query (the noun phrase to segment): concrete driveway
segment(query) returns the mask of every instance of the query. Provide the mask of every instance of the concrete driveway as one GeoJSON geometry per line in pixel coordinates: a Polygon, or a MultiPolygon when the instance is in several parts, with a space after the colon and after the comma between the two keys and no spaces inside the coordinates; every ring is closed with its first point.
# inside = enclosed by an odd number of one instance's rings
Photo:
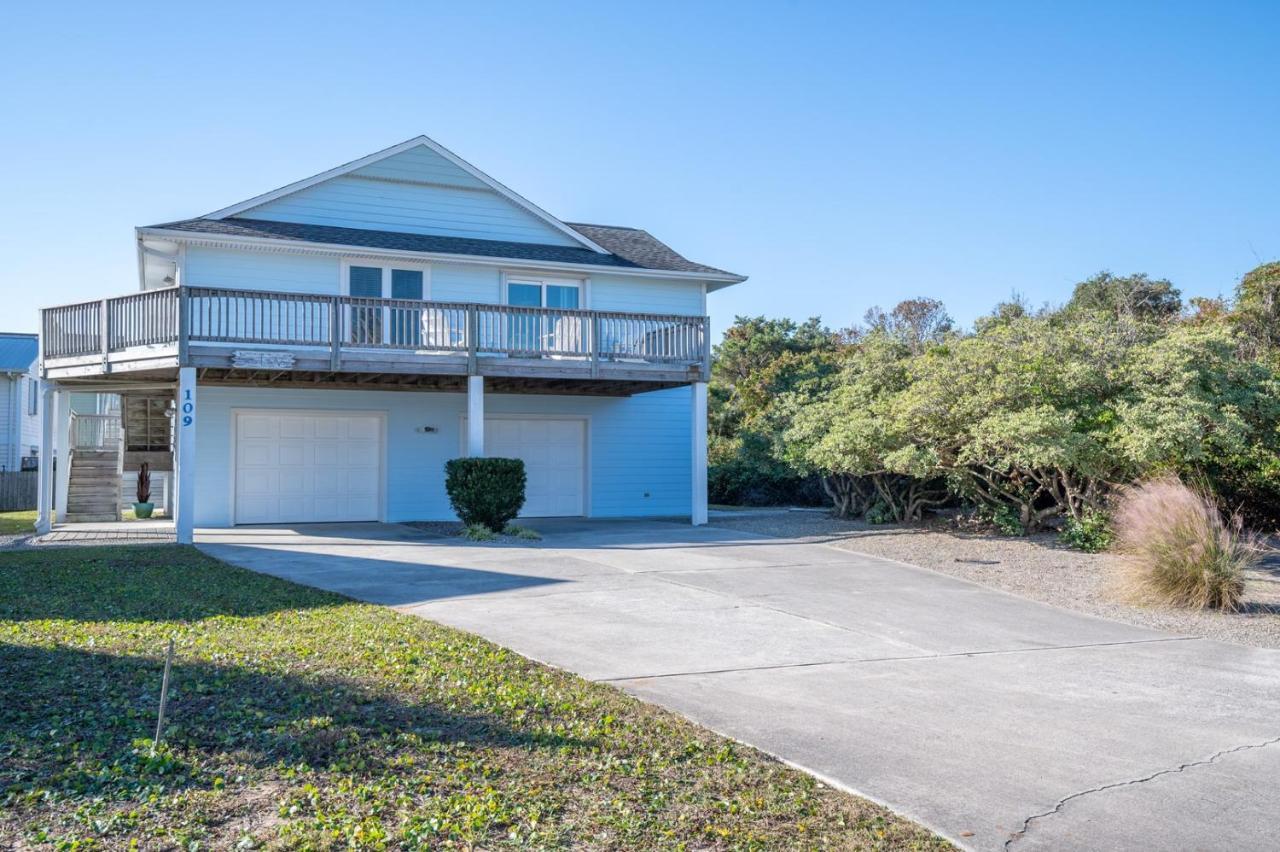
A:
{"type": "Polygon", "coordinates": [[[531,546],[474,545],[428,536],[397,525],[347,525],[202,531],[200,548],[234,564],[383,604],[485,636],[530,657],[610,683],[908,815],[963,846],[979,849],[1275,849],[1280,832],[1280,654],[1128,626],[1031,602],[922,569],[819,545],[756,537],[733,531],[654,522],[565,522],[540,524],[546,539],[531,546]]]}

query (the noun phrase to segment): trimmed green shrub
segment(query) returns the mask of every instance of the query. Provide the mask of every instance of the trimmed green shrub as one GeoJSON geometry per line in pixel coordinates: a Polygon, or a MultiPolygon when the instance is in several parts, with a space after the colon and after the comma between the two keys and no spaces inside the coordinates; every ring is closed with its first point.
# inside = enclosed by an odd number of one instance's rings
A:
{"type": "Polygon", "coordinates": [[[446,491],[455,512],[465,525],[481,524],[496,533],[501,531],[517,516],[525,501],[526,475],[523,460],[502,458],[458,458],[446,462],[446,491]]]}

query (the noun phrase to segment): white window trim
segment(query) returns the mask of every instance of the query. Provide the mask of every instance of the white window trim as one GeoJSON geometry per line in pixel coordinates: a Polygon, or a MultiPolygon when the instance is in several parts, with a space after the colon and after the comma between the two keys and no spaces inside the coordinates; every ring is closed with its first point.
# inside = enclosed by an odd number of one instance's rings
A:
{"type": "Polygon", "coordinates": [[[546,308],[546,289],[548,285],[553,286],[573,287],[579,291],[578,306],[575,310],[590,310],[589,299],[590,294],[589,279],[584,277],[579,278],[533,274],[524,274],[517,272],[504,270],[500,277],[500,286],[499,303],[505,305],[509,304],[509,285],[513,283],[522,284],[538,285],[542,288],[541,306],[546,308]]]}
{"type": "Polygon", "coordinates": [[[340,266],[339,294],[345,296],[350,296],[350,270],[352,266],[361,267],[380,268],[382,272],[381,298],[391,298],[392,269],[420,271],[423,273],[423,301],[431,300],[431,264],[419,262],[395,262],[358,258],[342,258],[340,266]]]}

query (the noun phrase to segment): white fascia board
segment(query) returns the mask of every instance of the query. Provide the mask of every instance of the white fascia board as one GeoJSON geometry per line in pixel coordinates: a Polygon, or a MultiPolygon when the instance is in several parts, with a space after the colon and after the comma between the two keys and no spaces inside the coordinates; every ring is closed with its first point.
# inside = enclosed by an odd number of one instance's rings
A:
{"type": "Polygon", "coordinates": [[[240,248],[328,256],[356,256],[456,263],[576,272],[580,275],[591,272],[631,276],[717,282],[721,287],[746,281],[746,276],[600,265],[567,263],[519,258],[383,249],[363,246],[223,235],[199,236],[191,232],[151,228],[138,228],[141,237],[151,236],[198,246],[240,248]]]}
{"type": "Polygon", "coordinates": [[[420,146],[426,147],[482,182],[501,195],[545,222],[580,244],[602,254],[610,253],[582,234],[571,228],[552,215],[470,164],[427,136],[422,135],[386,149],[236,204],[210,213],[199,218],[219,220],[242,213],[282,197],[308,188],[420,146]]]}

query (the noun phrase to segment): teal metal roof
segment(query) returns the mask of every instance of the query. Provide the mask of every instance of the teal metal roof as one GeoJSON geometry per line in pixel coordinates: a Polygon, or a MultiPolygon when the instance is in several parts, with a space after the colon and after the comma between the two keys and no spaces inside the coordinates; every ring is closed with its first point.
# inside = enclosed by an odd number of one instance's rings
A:
{"type": "Polygon", "coordinates": [[[0,372],[26,372],[36,360],[38,355],[38,340],[36,335],[32,334],[4,333],[0,332],[0,372]]]}

